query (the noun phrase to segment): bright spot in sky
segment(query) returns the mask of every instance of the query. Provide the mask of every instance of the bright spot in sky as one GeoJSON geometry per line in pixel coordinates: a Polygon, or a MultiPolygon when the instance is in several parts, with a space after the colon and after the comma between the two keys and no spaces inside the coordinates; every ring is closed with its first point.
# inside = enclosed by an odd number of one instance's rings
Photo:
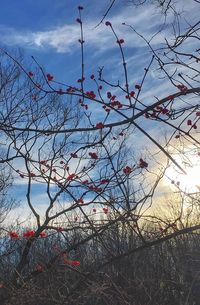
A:
{"type": "Polygon", "coordinates": [[[184,152],[184,154],[180,154],[179,156],[174,157],[174,158],[180,166],[184,169],[187,174],[188,175],[186,175],[179,170],[174,164],[171,164],[166,171],[165,175],[168,181],[167,183],[171,183],[173,185],[178,185],[181,190],[186,192],[188,193],[192,193],[200,191],[200,157],[197,152],[195,153],[188,152],[184,152]]]}

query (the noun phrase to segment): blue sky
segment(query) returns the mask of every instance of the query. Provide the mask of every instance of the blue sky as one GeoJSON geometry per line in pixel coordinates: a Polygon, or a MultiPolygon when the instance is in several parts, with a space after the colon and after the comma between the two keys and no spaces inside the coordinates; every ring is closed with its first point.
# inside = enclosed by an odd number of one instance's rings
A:
{"type": "MultiPolygon", "coordinates": [[[[76,80],[80,77],[80,44],[77,42],[80,37],[80,28],[76,21],[78,14],[77,5],[83,5],[83,21],[85,40],[85,63],[86,77],[96,72],[99,66],[104,66],[107,74],[111,80],[120,79],[121,61],[115,38],[108,27],[102,24],[97,28],[95,27],[101,19],[107,8],[110,2],[108,0],[98,1],[87,0],[82,2],[71,0],[43,0],[39,1],[27,0],[23,0],[17,1],[13,0],[1,1],[0,20],[0,45],[10,48],[21,48],[27,61],[29,61],[31,55],[35,56],[40,65],[45,67],[46,71],[52,73],[58,81],[72,84],[76,84],[76,80]]],[[[142,40],[127,27],[121,24],[125,22],[133,26],[138,32],[142,33],[145,37],[149,38],[163,26],[162,33],[156,35],[152,41],[154,48],[164,42],[165,37],[171,38],[172,33],[171,24],[173,17],[170,13],[167,17],[167,20],[161,15],[159,10],[153,5],[142,6],[138,8],[128,5],[128,2],[118,0],[106,19],[111,21],[119,37],[125,39],[124,50],[128,66],[128,70],[131,77],[130,82],[133,84],[139,82],[143,74],[143,70],[149,62],[150,58],[149,51],[142,40]]],[[[187,16],[189,23],[198,18],[198,11],[193,0],[187,1],[182,0],[178,2],[179,10],[184,12],[187,16]]],[[[161,85],[160,91],[164,90],[161,85]]]]}
{"type": "MultiPolygon", "coordinates": [[[[101,19],[107,8],[110,2],[108,0],[98,1],[93,1],[89,0],[80,2],[72,0],[43,0],[39,1],[27,0],[23,0],[17,1],[13,0],[1,1],[0,20],[0,44],[9,47],[21,48],[24,52],[24,56],[28,59],[32,54],[36,57],[40,64],[56,76],[56,80],[68,82],[72,80],[74,83],[79,76],[80,70],[80,46],[78,42],[80,32],[79,25],[75,22],[78,15],[77,5],[83,5],[84,9],[83,14],[83,21],[85,36],[85,61],[86,71],[89,75],[103,65],[107,68],[106,72],[110,74],[111,78],[116,78],[116,71],[119,72],[119,51],[116,45],[114,37],[109,28],[102,24],[97,28],[95,27],[101,19]]],[[[163,25],[164,19],[155,7],[150,5],[138,8],[128,5],[128,2],[118,0],[106,19],[111,21],[119,36],[125,39],[125,52],[133,82],[138,81],[141,74],[149,59],[146,55],[148,51],[143,41],[128,28],[122,25],[123,22],[133,25],[138,32],[142,33],[149,38],[163,25]]],[[[171,23],[173,17],[169,14],[163,33],[156,36],[152,42],[153,45],[158,45],[163,42],[164,36],[170,37],[171,34],[167,25],[171,23]]],[[[191,20],[198,16],[194,6],[193,8],[187,1],[180,0],[179,10],[191,11],[191,20]]]]}
{"type": "MultiPolygon", "coordinates": [[[[6,1],[0,0],[0,45],[8,49],[20,48],[24,54],[27,65],[31,62],[31,54],[35,57],[41,66],[45,68],[46,72],[53,74],[56,80],[62,82],[72,85],[76,85],[76,81],[80,76],[81,72],[80,67],[80,44],[77,42],[80,37],[80,28],[76,21],[78,14],[77,6],[81,4],[84,8],[83,12],[83,22],[85,38],[85,67],[86,80],[91,74],[96,72],[100,66],[104,66],[106,75],[108,79],[114,81],[119,80],[123,82],[122,77],[121,61],[119,51],[115,38],[108,27],[103,24],[95,28],[105,12],[109,3],[109,0],[95,1],[89,0],[80,2],[72,0],[8,0],[6,1]]],[[[140,82],[144,72],[144,69],[150,61],[150,53],[144,42],[127,27],[121,24],[125,22],[135,27],[136,30],[148,38],[152,37],[163,26],[163,32],[157,34],[152,41],[152,45],[156,47],[163,43],[165,37],[171,39],[172,31],[170,25],[174,17],[170,13],[166,20],[154,6],[150,5],[144,7],[136,8],[128,5],[123,1],[117,0],[116,4],[106,19],[111,21],[119,37],[125,39],[124,49],[130,77],[130,85],[134,86],[135,84],[140,82]]],[[[151,98],[155,96],[164,97],[169,84],[162,81],[158,81],[156,70],[149,75],[142,94],[143,99],[151,98]],[[151,88],[156,82],[153,92],[151,88]]],[[[184,12],[190,22],[194,22],[198,18],[199,12],[195,7],[194,1],[179,0],[179,10],[184,12]]],[[[44,200],[42,185],[35,185],[35,194],[41,193],[40,200],[36,196],[36,201],[44,200]]],[[[13,191],[17,194],[17,199],[24,199],[23,184],[21,182],[21,192],[16,193],[16,187],[13,191]]]]}
{"type": "MultiPolygon", "coordinates": [[[[9,47],[18,47],[24,50],[26,59],[31,55],[34,55],[42,66],[44,66],[56,76],[58,80],[65,81],[69,79],[77,79],[79,73],[80,63],[80,46],[78,42],[80,30],[76,20],[78,16],[77,6],[80,4],[84,6],[83,17],[85,36],[85,44],[86,52],[85,63],[89,73],[95,72],[99,65],[108,65],[114,69],[118,62],[117,58],[118,50],[115,43],[115,39],[109,29],[102,23],[96,30],[95,27],[103,15],[110,1],[104,0],[100,2],[88,0],[83,2],[62,0],[57,1],[51,0],[43,0],[39,1],[27,0],[13,1],[7,1],[2,1],[0,15],[0,43],[9,47]]],[[[125,39],[127,48],[126,53],[131,55],[129,60],[132,61],[137,56],[139,49],[145,45],[127,29],[120,24],[125,21],[137,25],[138,30],[143,30],[150,35],[157,29],[161,21],[161,17],[152,10],[150,15],[147,9],[135,9],[124,4],[124,1],[116,1],[116,5],[107,18],[112,21],[119,34],[125,39]],[[147,22],[143,22],[149,18],[147,29],[147,22]]],[[[144,59],[140,58],[140,65],[143,64],[144,59]]]]}
{"type": "MultiPolygon", "coordinates": [[[[25,51],[26,60],[31,55],[35,56],[41,65],[52,71],[62,82],[69,78],[73,77],[73,72],[76,73],[76,78],[79,77],[78,73],[80,65],[80,46],[78,42],[80,30],[76,20],[78,13],[77,7],[81,4],[79,1],[58,0],[60,1],[50,0],[35,1],[31,0],[24,0],[16,1],[13,0],[9,1],[2,1],[0,15],[0,35],[1,33],[0,43],[9,47],[18,47],[25,51]]],[[[101,17],[107,6],[107,1],[103,0],[100,5],[96,5],[95,1],[83,1],[84,9],[83,16],[84,22],[87,21],[87,29],[90,33],[90,41],[92,41],[92,47],[88,52],[88,56],[94,58],[94,52],[101,48],[101,37],[95,34],[94,27],[101,17]]]]}

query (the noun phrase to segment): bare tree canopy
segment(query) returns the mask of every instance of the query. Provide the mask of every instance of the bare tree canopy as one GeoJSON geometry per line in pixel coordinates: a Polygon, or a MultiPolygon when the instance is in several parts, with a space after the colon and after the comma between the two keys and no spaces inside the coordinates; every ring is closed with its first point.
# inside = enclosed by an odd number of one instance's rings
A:
{"type": "MultiPolygon", "coordinates": [[[[130,10],[144,5],[139,25],[146,20],[148,7],[161,7],[160,18],[153,26],[149,20],[149,28],[142,32],[129,11],[126,19],[118,28],[119,16],[115,17],[117,1],[110,1],[93,28],[100,37],[98,55],[106,64],[88,68],[91,44],[91,34],[86,34],[90,27],[85,20],[85,7],[79,5],[76,23],[80,33],[78,38],[80,62],[76,64],[77,78],[74,82],[69,74],[67,82],[62,81],[52,72],[47,70],[35,55],[29,61],[18,52],[2,46],[0,53],[0,166],[0,210],[1,238],[0,295],[5,305],[14,304],[26,305],[47,304],[142,304],[180,304],[197,305],[199,298],[199,263],[193,264],[198,259],[199,245],[199,190],[200,151],[199,132],[200,109],[199,96],[200,92],[199,47],[200,21],[194,16],[186,16],[175,0],[144,1],[135,0],[124,2],[130,4],[130,10]],[[23,212],[21,220],[13,206],[19,192],[23,199],[21,205],[23,212]],[[110,49],[108,59],[100,46],[110,49]]],[[[198,10],[199,1],[190,0],[193,10],[198,10]]]]}

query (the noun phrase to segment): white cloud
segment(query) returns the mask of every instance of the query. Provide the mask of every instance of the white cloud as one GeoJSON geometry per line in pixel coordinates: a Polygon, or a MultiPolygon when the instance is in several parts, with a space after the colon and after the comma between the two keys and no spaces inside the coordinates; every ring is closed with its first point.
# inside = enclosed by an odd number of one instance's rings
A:
{"type": "MultiPolygon", "coordinates": [[[[45,48],[54,48],[57,52],[73,52],[75,47],[79,47],[78,39],[80,38],[80,29],[79,25],[74,23],[75,24],[68,24],[48,30],[44,31],[33,32],[29,30],[25,31],[18,31],[12,28],[8,28],[4,26],[0,26],[1,41],[7,45],[14,45],[32,48],[40,48],[45,50],[45,48]]],[[[152,33],[154,33],[155,29],[159,25],[161,21],[158,14],[154,13],[153,7],[151,6],[147,9],[142,8],[137,10],[137,14],[133,15],[134,9],[124,8],[121,13],[111,18],[110,20],[120,38],[125,37],[126,45],[132,47],[142,47],[142,41],[127,27],[121,24],[125,22],[132,25],[138,29],[138,31],[143,32],[145,36],[151,37],[152,33]]],[[[94,20],[89,20],[84,22],[84,30],[85,40],[88,45],[92,46],[101,51],[109,49],[115,46],[115,39],[110,29],[103,24],[95,28],[95,26],[98,22],[98,18],[94,20]]]]}
{"type": "MultiPolygon", "coordinates": [[[[128,27],[122,25],[123,22],[132,26],[145,37],[149,40],[164,24],[164,31],[155,36],[152,43],[154,44],[159,44],[164,41],[164,36],[170,37],[167,25],[173,22],[173,15],[169,13],[166,20],[159,10],[155,10],[155,5],[146,5],[136,8],[133,6],[122,6],[120,12],[109,19],[120,38],[124,38],[127,46],[140,48],[144,46],[145,42],[139,37],[128,27]]],[[[50,30],[32,32],[31,30],[19,31],[13,28],[8,28],[3,25],[0,25],[0,39],[4,44],[12,46],[19,46],[31,48],[37,48],[44,50],[51,48],[55,49],[58,53],[72,52],[79,47],[78,39],[80,38],[80,26],[75,22],[74,24],[67,24],[53,28],[52,24],[50,30]]],[[[96,48],[96,51],[101,51],[108,50],[115,45],[115,39],[110,29],[103,24],[95,28],[99,21],[99,16],[94,17],[94,14],[91,20],[90,16],[83,22],[85,39],[87,45],[96,48]]],[[[197,15],[197,7],[194,3],[194,1],[180,1],[177,5],[178,9],[188,17],[197,15]]]]}

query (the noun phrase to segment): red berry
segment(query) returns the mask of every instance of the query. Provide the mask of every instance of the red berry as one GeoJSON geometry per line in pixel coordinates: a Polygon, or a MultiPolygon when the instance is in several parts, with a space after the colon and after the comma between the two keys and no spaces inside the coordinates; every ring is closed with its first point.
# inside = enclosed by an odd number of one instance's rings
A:
{"type": "Polygon", "coordinates": [[[33,77],[34,75],[30,70],[28,73],[29,77],[33,77]]]}
{"type": "Polygon", "coordinates": [[[98,159],[98,155],[94,152],[89,152],[89,154],[92,160],[93,159],[98,159]]]}
{"type": "Polygon", "coordinates": [[[103,208],[104,215],[105,214],[109,213],[108,212],[108,208],[103,208]]]}
{"type": "Polygon", "coordinates": [[[141,158],[140,158],[139,162],[140,160],[139,166],[142,168],[147,168],[148,167],[148,163],[141,158]]]}
{"type": "Polygon", "coordinates": [[[166,98],[169,100],[173,100],[175,98],[173,97],[175,96],[171,95],[166,98]]]}
{"type": "Polygon", "coordinates": [[[49,73],[45,76],[47,76],[47,80],[49,81],[52,81],[54,77],[50,74],[49,73]]]}
{"type": "Polygon", "coordinates": [[[124,174],[128,175],[129,174],[133,171],[132,170],[129,166],[126,166],[123,170],[124,174]]]}
{"type": "Polygon", "coordinates": [[[111,99],[112,95],[111,92],[107,92],[107,98],[111,99]]]}
{"type": "Polygon", "coordinates": [[[105,24],[107,26],[112,26],[112,24],[108,21],[106,21],[105,24]]]}
{"type": "Polygon", "coordinates": [[[124,43],[124,39],[118,39],[117,42],[119,44],[123,44],[124,43]]]}
{"type": "Polygon", "coordinates": [[[104,124],[101,122],[100,122],[96,124],[96,128],[99,128],[100,129],[104,128],[104,124]]]}
{"type": "Polygon", "coordinates": [[[72,158],[77,158],[78,156],[76,153],[72,153],[70,154],[72,158]]]}
{"type": "Polygon", "coordinates": [[[141,88],[142,87],[138,84],[136,84],[135,86],[135,90],[136,89],[140,90],[141,88]]]}
{"type": "Polygon", "coordinates": [[[80,18],[77,18],[76,21],[81,24],[82,22],[80,18]]]}

